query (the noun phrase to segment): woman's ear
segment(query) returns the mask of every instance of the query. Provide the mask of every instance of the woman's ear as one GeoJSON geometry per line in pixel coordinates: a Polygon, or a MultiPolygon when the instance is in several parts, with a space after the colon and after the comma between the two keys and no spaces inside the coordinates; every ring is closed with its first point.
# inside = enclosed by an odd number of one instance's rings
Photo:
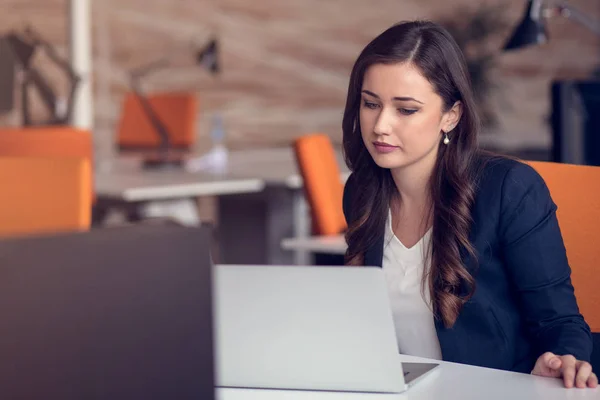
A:
{"type": "Polygon", "coordinates": [[[463,110],[463,106],[461,101],[456,101],[450,110],[445,113],[442,128],[445,133],[449,132],[453,130],[458,124],[462,115],[463,110]]]}

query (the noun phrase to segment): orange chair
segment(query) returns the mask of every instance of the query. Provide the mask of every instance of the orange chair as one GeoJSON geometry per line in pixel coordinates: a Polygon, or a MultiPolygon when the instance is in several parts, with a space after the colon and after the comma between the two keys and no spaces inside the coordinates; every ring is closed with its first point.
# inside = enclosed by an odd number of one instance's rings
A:
{"type": "Polygon", "coordinates": [[[600,237],[600,167],[573,165],[548,162],[533,162],[528,162],[544,179],[558,208],[557,215],[572,272],[572,279],[577,299],[582,313],[593,332],[600,332],[600,247],[599,243],[600,237]]]}
{"type": "Polygon", "coordinates": [[[89,161],[82,158],[73,158],[53,157],[49,158],[19,157],[0,157],[0,205],[0,236],[16,236],[67,231],[88,230],[91,222],[91,174],[89,161]]]}
{"type": "Polygon", "coordinates": [[[329,137],[323,134],[311,134],[296,139],[293,146],[298,167],[304,182],[304,188],[311,212],[313,224],[313,235],[334,235],[342,233],[347,227],[342,208],[342,202],[344,186],[340,178],[341,174],[333,146],[329,137]]]}
{"type": "MultiPolygon", "coordinates": [[[[72,157],[83,158],[89,161],[90,167],[90,178],[93,183],[93,165],[94,161],[93,140],[91,132],[84,130],[68,126],[49,126],[45,127],[21,127],[0,128],[0,157],[72,157]]],[[[95,196],[92,183],[92,197],[94,203],[95,201],[95,196]]]]}
{"type": "MultiPolygon", "coordinates": [[[[198,103],[196,95],[192,93],[161,93],[147,96],[152,108],[170,133],[170,143],[173,148],[188,149],[194,145],[196,137],[197,111],[198,103]]],[[[117,144],[120,150],[139,149],[153,149],[158,147],[160,143],[159,137],[145,113],[141,104],[136,96],[132,93],[128,93],[125,97],[118,127],[117,144]]]]}
{"type": "Polygon", "coordinates": [[[54,156],[79,157],[87,159],[93,166],[93,141],[91,133],[89,131],[67,126],[60,127],[35,127],[13,128],[0,128],[0,156],[54,156]]]}

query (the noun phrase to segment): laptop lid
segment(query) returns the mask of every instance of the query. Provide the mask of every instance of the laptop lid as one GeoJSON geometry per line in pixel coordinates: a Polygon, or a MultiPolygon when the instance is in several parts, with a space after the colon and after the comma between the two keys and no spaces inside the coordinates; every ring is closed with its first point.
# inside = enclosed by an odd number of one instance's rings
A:
{"type": "Polygon", "coordinates": [[[399,357],[391,311],[383,274],[380,268],[358,267],[325,267],[217,265],[214,272],[215,342],[216,381],[218,386],[229,387],[372,392],[399,392],[406,389],[399,357]]]}
{"type": "Polygon", "coordinates": [[[99,230],[83,233],[6,240],[0,241],[0,319],[2,326],[0,340],[0,384],[2,398],[11,399],[168,399],[214,399],[212,328],[211,264],[209,252],[209,231],[204,228],[143,225],[99,230]]]}

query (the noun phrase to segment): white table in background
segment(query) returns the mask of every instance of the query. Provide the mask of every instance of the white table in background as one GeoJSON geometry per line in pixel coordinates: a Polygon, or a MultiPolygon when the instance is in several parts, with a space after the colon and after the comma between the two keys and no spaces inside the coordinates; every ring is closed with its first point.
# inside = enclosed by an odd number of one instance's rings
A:
{"type": "MultiPolygon", "coordinates": [[[[221,174],[209,172],[190,173],[184,170],[147,171],[142,169],[139,157],[122,156],[97,167],[95,178],[96,193],[100,201],[106,204],[134,205],[146,202],[195,198],[205,196],[219,196],[228,220],[222,230],[223,234],[235,244],[246,240],[253,225],[258,234],[267,238],[254,244],[248,243],[239,254],[261,247],[266,247],[263,252],[267,254],[264,263],[286,263],[289,257],[293,264],[308,264],[311,252],[300,249],[292,252],[281,250],[281,240],[288,237],[300,239],[309,237],[311,224],[310,217],[302,188],[303,184],[292,149],[277,148],[230,151],[227,172],[221,174]],[[239,225],[242,218],[251,225],[243,227],[243,231],[236,231],[234,224],[239,225]],[[253,213],[264,215],[260,220],[248,214],[253,213]],[[263,199],[256,201],[257,195],[263,199]]],[[[348,176],[341,153],[337,152],[338,160],[342,174],[340,178],[343,182],[348,176]]]]}
{"type": "Polygon", "coordinates": [[[95,187],[98,195],[104,198],[117,199],[126,202],[137,202],[176,199],[204,196],[215,196],[233,194],[260,192],[265,188],[264,180],[249,178],[238,178],[230,176],[217,176],[212,174],[196,173],[189,173],[178,171],[172,171],[154,172],[148,171],[143,173],[137,172],[124,172],[112,174],[97,174],[95,187]]]}
{"type": "Polygon", "coordinates": [[[136,157],[121,157],[106,164],[98,166],[94,178],[95,190],[97,201],[95,224],[102,224],[116,210],[124,213],[126,219],[134,219],[160,215],[166,213],[188,223],[200,223],[196,199],[203,197],[208,197],[261,192],[265,186],[264,180],[245,177],[236,177],[229,174],[197,173],[192,173],[183,169],[143,170],[141,166],[141,160],[136,157]]]}
{"type": "MultiPolygon", "coordinates": [[[[590,389],[564,388],[562,381],[552,378],[547,378],[446,362],[441,362],[440,366],[404,393],[398,394],[353,393],[337,392],[324,392],[245,389],[217,389],[217,400],[405,400],[519,400],[600,399],[600,388],[590,389]]],[[[400,361],[411,362],[436,362],[431,360],[407,356],[400,356],[400,361]]]]}

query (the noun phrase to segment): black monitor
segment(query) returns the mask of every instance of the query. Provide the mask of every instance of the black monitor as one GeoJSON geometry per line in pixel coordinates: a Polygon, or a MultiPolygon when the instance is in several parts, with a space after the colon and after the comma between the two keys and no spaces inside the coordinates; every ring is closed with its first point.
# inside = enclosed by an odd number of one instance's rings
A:
{"type": "Polygon", "coordinates": [[[559,81],[553,82],[551,91],[552,105],[553,157],[553,161],[574,164],[600,166],[600,80],[592,81],[559,81]]]}
{"type": "Polygon", "coordinates": [[[208,228],[190,228],[175,226],[142,225],[120,228],[108,228],[89,232],[2,240],[0,246],[0,389],[2,399],[120,400],[141,399],[214,399],[211,270],[208,228]]]}

